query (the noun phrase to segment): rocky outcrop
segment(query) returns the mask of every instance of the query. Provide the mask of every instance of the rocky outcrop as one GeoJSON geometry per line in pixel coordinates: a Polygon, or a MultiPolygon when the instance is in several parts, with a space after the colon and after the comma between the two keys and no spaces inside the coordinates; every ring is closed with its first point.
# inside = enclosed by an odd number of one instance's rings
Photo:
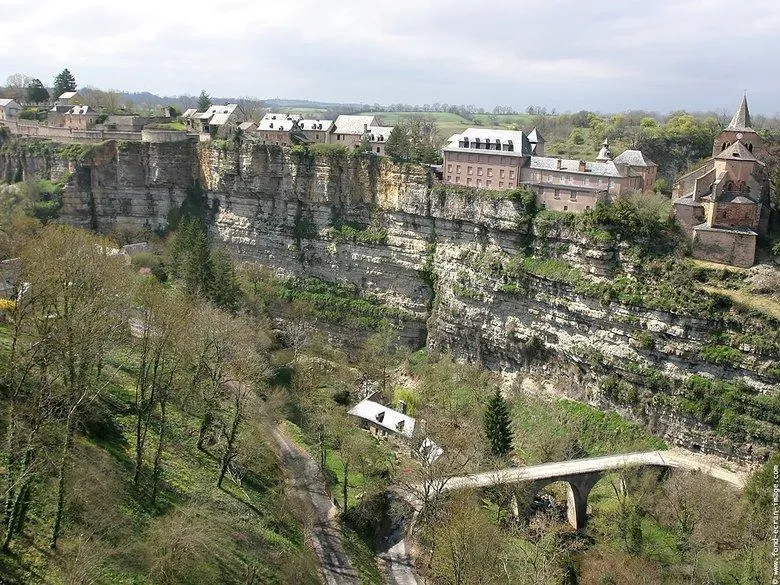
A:
{"type": "Polygon", "coordinates": [[[616,408],[645,424],[672,443],[741,460],[761,459],[778,436],[774,415],[748,418],[757,425],[739,434],[713,430],[696,411],[698,396],[687,395],[682,385],[692,376],[735,383],[776,409],[777,380],[766,374],[778,356],[746,347],[739,365],[717,365],[699,357],[714,335],[723,335],[730,325],[722,319],[654,309],[596,298],[567,276],[571,270],[593,282],[607,282],[616,268],[629,273],[634,270],[626,245],[590,236],[575,229],[529,221],[518,201],[435,187],[435,179],[425,166],[398,165],[371,157],[331,156],[317,157],[247,141],[236,145],[106,143],[80,165],[64,194],[63,220],[105,231],[122,222],[159,228],[187,196],[200,197],[212,235],[239,259],[261,263],[281,275],[314,277],[331,282],[350,283],[389,306],[403,310],[408,343],[444,349],[512,377],[519,373],[530,373],[557,392],[607,408],[616,408]],[[519,270],[515,264],[533,251],[553,264],[519,270]]]}

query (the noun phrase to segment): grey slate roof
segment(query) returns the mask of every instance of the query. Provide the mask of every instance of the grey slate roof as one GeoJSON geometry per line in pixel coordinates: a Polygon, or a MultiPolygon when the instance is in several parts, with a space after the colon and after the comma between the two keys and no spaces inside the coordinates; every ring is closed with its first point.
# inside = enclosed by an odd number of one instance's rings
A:
{"type": "MultiPolygon", "coordinates": [[[[560,170],[558,167],[558,159],[554,157],[531,157],[530,160],[529,168],[535,169],[570,172],[580,173],[579,167],[581,161],[572,159],[560,159],[561,163],[560,170]]],[[[628,176],[619,170],[614,161],[598,162],[587,161],[585,164],[585,173],[592,175],[619,177],[628,176]]]]}
{"type": "Polygon", "coordinates": [[[734,160],[734,159],[746,161],[759,162],[757,158],[739,141],[737,141],[714,157],[721,160],[734,160]]]}
{"type": "Polygon", "coordinates": [[[14,99],[8,98],[3,98],[1,99],[0,100],[0,107],[4,107],[9,105],[12,103],[16,103],[14,99]]]}
{"type": "Polygon", "coordinates": [[[382,126],[369,126],[368,131],[370,136],[370,140],[376,142],[383,142],[387,141],[394,127],[382,126]]]}
{"type": "Polygon", "coordinates": [[[334,124],[333,120],[305,119],[300,120],[299,124],[302,130],[309,131],[316,131],[329,132],[332,128],[334,124]]]}
{"type": "Polygon", "coordinates": [[[335,132],[339,134],[349,134],[362,136],[366,126],[376,126],[378,123],[375,116],[349,115],[339,115],[335,122],[335,132]]]}
{"type": "Polygon", "coordinates": [[[197,112],[196,108],[189,108],[183,113],[181,117],[185,119],[191,118],[194,114],[198,113],[197,112]]]}
{"type": "Polygon", "coordinates": [[[290,131],[297,124],[297,120],[282,116],[278,116],[274,118],[270,118],[265,115],[258,126],[258,130],[267,131],[290,131]]]}
{"type": "Polygon", "coordinates": [[[451,136],[444,150],[449,151],[498,154],[519,157],[531,157],[531,145],[527,137],[523,132],[519,131],[477,128],[469,128],[460,134],[455,134],[451,136]],[[481,145],[488,143],[495,145],[497,140],[502,146],[502,151],[484,148],[470,148],[460,147],[458,143],[467,139],[470,144],[479,140],[481,145]],[[503,150],[503,146],[511,144],[513,148],[512,151],[503,150]]]}
{"type": "Polygon", "coordinates": [[[658,166],[654,162],[647,157],[639,150],[626,150],[615,158],[613,162],[625,164],[631,166],[639,166],[643,167],[658,166]]]}
{"type": "Polygon", "coordinates": [[[751,127],[751,121],[746,96],[744,96],[727,129],[732,130],[745,130],[754,131],[751,127]]]}
{"type": "Polygon", "coordinates": [[[533,143],[537,143],[541,141],[544,141],[544,139],[538,131],[536,127],[534,127],[531,132],[527,135],[529,142],[533,143]]]}

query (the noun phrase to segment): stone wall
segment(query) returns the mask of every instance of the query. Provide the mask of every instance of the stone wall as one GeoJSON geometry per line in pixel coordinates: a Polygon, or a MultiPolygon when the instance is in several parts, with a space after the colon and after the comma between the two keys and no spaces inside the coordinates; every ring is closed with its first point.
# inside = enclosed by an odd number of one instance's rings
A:
{"type": "Polygon", "coordinates": [[[692,253],[694,258],[745,268],[751,267],[755,261],[756,235],[747,231],[743,232],[717,229],[719,228],[700,227],[693,230],[693,242],[692,253]]]}

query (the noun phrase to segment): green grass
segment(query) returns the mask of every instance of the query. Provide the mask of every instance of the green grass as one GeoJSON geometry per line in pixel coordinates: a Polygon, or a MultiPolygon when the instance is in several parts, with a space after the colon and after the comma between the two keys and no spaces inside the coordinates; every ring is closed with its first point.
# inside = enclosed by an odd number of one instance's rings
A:
{"type": "Polygon", "coordinates": [[[362,585],[382,585],[385,581],[379,570],[372,540],[369,536],[362,535],[345,524],[342,531],[342,541],[352,563],[360,578],[362,585]]]}

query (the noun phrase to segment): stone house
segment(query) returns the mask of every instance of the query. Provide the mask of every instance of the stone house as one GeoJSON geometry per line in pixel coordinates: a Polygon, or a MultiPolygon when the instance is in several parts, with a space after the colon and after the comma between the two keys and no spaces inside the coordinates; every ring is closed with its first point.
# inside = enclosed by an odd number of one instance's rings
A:
{"type": "Polygon", "coordinates": [[[351,150],[360,145],[365,136],[374,154],[385,155],[385,144],[388,139],[393,127],[383,125],[376,116],[366,115],[339,115],[335,121],[330,142],[343,145],[351,150]]]}
{"type": "Polygon", "coordinates": [[[55,105],[68,106],[82,105],[84,101],[82,97],[78,92],[74,91],[69,91],[61,94],[57,99],[55,105]]]}
{"type": "Polygon", "coordinates": [[[18,117],[22,110],[22,107],[15,100],[11,99],[2,98],[0,101],[0,120],[4,120],[16,118],[18,117]]]}
{"type": "Polygon", "coordinates": [[[61,116],[61,126],[75,130],[87,130],[92,128],[96,123],[100,115],[99,113],[89,106],[81,106],[77,105],[72,107],[61,116]]]}
{"type": "Polygon", "coordinates": [[[613,161],[607,143],[593,162],[544,156],[544,139],[536,129],[527,135],[520,131],[469,128],[465,132],[452,136],[443,150],[443,181],[448,184],[495,190],[505,190],[523,186],[532,188],[537,194],[537,204],[549,210],[584,212],[594,207],[597,203],[630,191],[642,191],[651,189],[657,173],[657,166],[640,152],[633,150],[626,151],[613,161]]]}
{"type": "Polygon", "coordinates": [[[751,267],[755,260],[757,237],[766,233],[768,228],[770,183],[765,164],[755,156],[763,151],[763,140],[752,127],[746,98],[743,99],[730,123],[714,141],[712,157],[698,168],[680,177],[673,189],[673,203],[676,217],[683,229],[692,239],[692,254],[696,258],[743,267],[751,267]]]}
{"type": "Polygon", "coordinates": [[[244,121],[245,116],[242,108],[237,104],[224,104],[222,105],[213,105],[203,112],[198,112],[193,108],[186,110],[182,116],[183,123],[191,130],[199,133],[221,138],[227,137],[231,130],[236,130],[239,124],[244,121]]]}
{"type": "Polygon", "coordinates": [[[334,127],[334,120],[308,119],[303,119],[299,121],[300,130],[310,143],[331,143],[332,131],[334,127]]]}
{"type": "Polygon", "coordinates": [[[393,436],[408,440],[412,439],[416,423],[415,419],[390,407],[365,398],[348,411],[348,414],[356,418],[360,426],[375,435],[382,438],[393,436]]]}
{"type": "Polygon", "coordinates": [[[258,124],[252,121],[247,121],[238,125],[238,129],[244,134],[253,133],[258,129],[258,124]]]}
{"type": "Polygon", "coordinates": [[[300,130],[299,123],[302,116],[276,113],[267,113],[262,117],[255,134],[262,144],[281,146],[288,146],[308,142],[308,140],[304,133],[300,130]]]}

